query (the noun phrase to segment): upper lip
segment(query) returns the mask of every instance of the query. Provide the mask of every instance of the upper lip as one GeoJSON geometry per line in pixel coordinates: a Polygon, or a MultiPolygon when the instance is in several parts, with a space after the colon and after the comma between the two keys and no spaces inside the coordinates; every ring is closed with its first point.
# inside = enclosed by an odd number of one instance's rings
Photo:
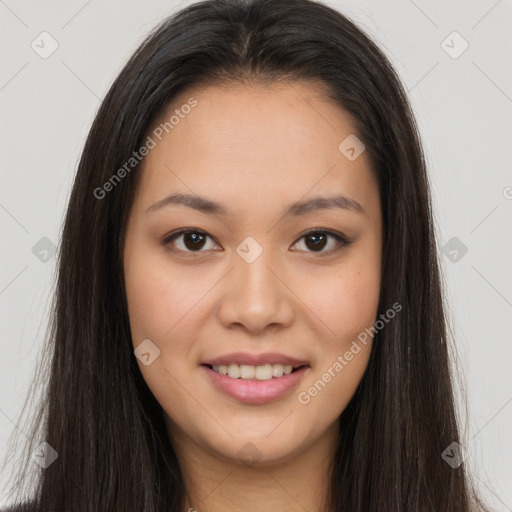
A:
{"type": "Polygon", "coordinates": [[[280,353],[272,353],[254,354],[239,352],[224,355],[204,361],[202,364],[214,366],[223,365],[238,364],[254,366],[258,366],[268,364],[275,364],[290,365],[295,368],[302,366],[307,365],[307,361],[300,360],[280,353]]]}

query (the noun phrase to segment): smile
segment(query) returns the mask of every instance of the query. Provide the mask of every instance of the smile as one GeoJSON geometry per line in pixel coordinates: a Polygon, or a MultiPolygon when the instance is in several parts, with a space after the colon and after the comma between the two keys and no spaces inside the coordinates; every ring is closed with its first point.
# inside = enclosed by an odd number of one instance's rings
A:
{"type": "Polygon", "coordinates": [[[284,375],[288,375],[299,368],[291,365],[277,364],[267,364],[255,366],[253,365],[235,364],[225,365],[209,365],[212,370],[221,375],[227,376],[233,379],[241,379],[248,380],[252,379],[261,380],[269,380],[275,378],[279,378],[284,375]]]}
{"type": "Polygon", "coordinates": [[[204,371],[214,389],[222,394],[245,404],[258,405],[276,401],[284,398],[297,388],[301,380],[310,371],[310,366],[306,364],[296,368],[290,365],[272,364],[266,364],[257,366],[232,364],[215,366],[204,364],[199,367],[204,371]],[[230,375],[236,375],[241,374],[237,377],[230,375]]]}

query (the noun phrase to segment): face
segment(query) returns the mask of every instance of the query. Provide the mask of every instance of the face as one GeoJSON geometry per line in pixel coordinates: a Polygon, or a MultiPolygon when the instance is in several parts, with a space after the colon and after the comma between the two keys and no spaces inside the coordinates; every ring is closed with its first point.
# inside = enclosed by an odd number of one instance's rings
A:
{"type": "Polygon", "coordinates": [[[358,145],[351,117],[323,96],[320,84],[293,83],[267,86],[213,86],[189,90],[178,97],[157,122],[166,122],[179,110],[165,131],[155,125],[149,135],[156,144],[143,160],[137,191],[129,217],[124,252],[124,271],[133,345],[142,375],[164,411],[171,440],[181,446],[188,443],[213,456],[232,461],[255,460],[268,465],[291,459],[337,431],[337,420],[352,397],[367,366],[372,340],[364,331],[376,322],[381,273],[382,223],[379,193],[367,152],[358,145]]]}

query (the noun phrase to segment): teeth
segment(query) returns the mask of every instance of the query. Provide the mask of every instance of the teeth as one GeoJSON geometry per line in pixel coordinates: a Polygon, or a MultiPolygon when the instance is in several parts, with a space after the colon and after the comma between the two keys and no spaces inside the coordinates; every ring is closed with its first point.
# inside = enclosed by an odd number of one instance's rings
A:
{"type": "Polygon", "coordinates": [[[272,379],[273,375],[273,365],[267,364],[269,365],[257,366],[255,370],[255,375],[256,379],[261,380],[268,380],[272,379]]]}
{"type": "Polygon", "coordinates": [[[257,369],[253,366],[245,365],[241,365],[239,366],[240,372],[240,377],[243,379],[254,379],[255,375],[255,370],[257,369]]]}
{"type": "Polygon", "coordinates": [[[283,365],[272,365],[272,376],[278,378],[282,376],[284,372],[284,370],[283,365]]]}
{"type": "Polygon", "coordinates": [[[241,376],[241,370],[239,366],[240,365],[232,364],[228,367],[227,375],[229,375],[229,377],[237,379],[238,378],[241,376]]]}
{"type": "Polygon", "coordinates": [[[213,366],[213,370],[219,374],[228,376],[235,379],[246,379],[269,380],[273,378],[278,378],[291,373],[293,369],[292,365],[268,364],[258,366],[246,365],[231,364],[229,365],[221,365],[213,366]]]}

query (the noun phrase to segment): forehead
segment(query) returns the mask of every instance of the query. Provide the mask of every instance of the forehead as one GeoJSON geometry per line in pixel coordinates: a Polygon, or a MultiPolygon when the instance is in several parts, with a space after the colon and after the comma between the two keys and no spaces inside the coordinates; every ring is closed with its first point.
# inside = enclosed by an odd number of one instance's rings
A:
{"type": "Polygon", "coordinates": [[[256,203],[264,197],[267,204],[272,197],[280,203],[295,201],[311,191],[317,194],[335,191],[361,198],[361,202],[375,184],[368,155],[364,152],[351,162],[338,148],[347,137],[357,135],[351,116],[326,97],[326,89],[320,84],[295,82],[265,85],[228,84],[190,89],[179,95],[161,114],[148,133],[157,143],[145,158],[141,170],[137,196],[145,208],[172,192],[180,192],[211,197],[223,203],[256,203]]]}

